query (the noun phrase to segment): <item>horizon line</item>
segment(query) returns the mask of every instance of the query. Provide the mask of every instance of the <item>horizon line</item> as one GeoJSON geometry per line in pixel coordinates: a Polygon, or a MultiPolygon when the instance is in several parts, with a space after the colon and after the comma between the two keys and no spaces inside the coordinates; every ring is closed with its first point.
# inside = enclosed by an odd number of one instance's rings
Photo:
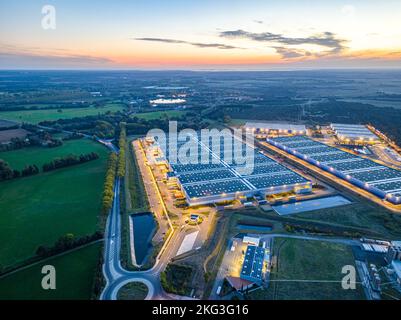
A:
{"type": "Polygon", "coordinates": [[[158,69],[148,68],[144,69],[140,68],[0,68],[0,72],[5,71],[76,71],[120,71],[143,72],[285,72],[308,71],[373,71],[371,70],[380,71],[401,71],[401,67],[375,67],[340,67],[339,68],[333,67],[309,68],[282,68],[260,69],[252,69],[248,70],[244,69],[195,69],[188,68],[182,69],[158,69]]]}

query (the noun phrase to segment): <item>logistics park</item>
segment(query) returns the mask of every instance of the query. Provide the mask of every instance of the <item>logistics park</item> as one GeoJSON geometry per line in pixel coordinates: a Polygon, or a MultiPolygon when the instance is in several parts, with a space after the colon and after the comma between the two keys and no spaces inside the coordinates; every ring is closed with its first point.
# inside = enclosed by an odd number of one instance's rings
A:
{"type": "MultiPolygon", "coordinates": [[[[352,227],[342,231],[312,231],[295,224],[295,220],[317,213],[346,211],[346,207],[358,203],[363,199],[387,212],[397,215],[401,212],[401,164],[397,159],[397,151],[390,149],[389,144],[370,128],[360,125],[333,124],[326,127],[307,128],[303,125],[276,123],[248,123],[243,127],[245,134],[241,136],[231,133],[231,139],[240,143],[239,151],[226,150],[224,138],[212,135],[205,139],[198,133],[188,135],[186,139],[173,142],[169,138],[147,137],[136,141],[147,160],[138,162],[141,171],[145,171],[145,166],[151,171],[167,214],[172,221],[172,228],[181,234],[173,245],[171,262],[192,268],[197,276],[203,273],[202,282],[194,276],[186,294],[192,298],[228,299],[233,298],[248,299],[309,298],[324,299],[382,299],[401,295],[400,277],[401,249],[395,236],[371,238],[358,236],[361,229],[352,227]],[[295,271],[282,273],[296,263],[285,256],[292,245],[305,246],[305,257],[317,250],[310,259],[321,265],[322,274],[320,279],[305,279],[304,287],[290,277],[309,277],[305,274],[297,275],[295,271]],[[316,294],[319,289],[316,283],[341,282],[341,268],[333,271],[333,263],[338,265],[340,260],[354,266],[358,271],[357,289],[352,293],[343,291],[339,283],[335,289],[327,288],[327,293],[316,294]],[[188,156],[188,142],[196,156],[180,158],[177,154],[184,148],[188,156]],[[229,219],[231,227],[221,230],[219,224],[225,219],[229,219]],[[248,134],[257,139],[251,146],[246,138],[248,134]],[[287,295],[305,289],[305,296],[287,295]],[[215,276],[212,281],[204,281],[208,273],[215,276]],[[382,159],[377,148],[384,152],[389,157],[382,159]],[[214,261],[212,269],[205,274],[210,261],[214,261]],[[283,276],[287,279],[285,284],[279,284],[283,276]],[[381,282],[392,283],[384,289],[381,282]],[[342,235],[333,238],[336,233],[342,235]],[[281,269],[277,269],[280,260],[281,269]]],[[[149,197],[150,206],[155,212],[157,205],[149,197]]],[[[306,267],[304,262],[297,271],[306,267]]]]}

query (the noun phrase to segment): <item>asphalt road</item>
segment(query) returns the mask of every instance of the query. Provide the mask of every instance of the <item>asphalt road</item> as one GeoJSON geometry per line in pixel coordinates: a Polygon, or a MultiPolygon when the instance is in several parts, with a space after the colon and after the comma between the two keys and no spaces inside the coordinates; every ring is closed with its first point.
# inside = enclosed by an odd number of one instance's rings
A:
{"type": "Polygon", "coordinates": [[[144,284],[148,287],[148,294],[146,299],[158,300],[171,299],[186,299],[188,298],[175,295],[169,295],[163,289],[160,282],[160,274],[165,268],[177,251],[182,239],[186,231],[182,228],[174,230],[169,240],[161,250],[152,269],[144,271],[127,271],[121,265],[120,259],[121,237],[121,223],[120,202],[119,198],[120,192],[120,180],[116,179],[115,183],[113,205],[106,224],[103,272],[106,281],[106,285],[100,297],[100,300],[116,300],[119,289],[126,284],[133,282],[140,282],[144,284]]]}

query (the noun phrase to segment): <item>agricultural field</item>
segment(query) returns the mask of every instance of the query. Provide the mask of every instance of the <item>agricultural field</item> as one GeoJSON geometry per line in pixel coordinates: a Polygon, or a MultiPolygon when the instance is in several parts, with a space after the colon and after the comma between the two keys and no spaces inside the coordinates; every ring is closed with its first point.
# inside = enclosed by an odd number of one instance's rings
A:
{"type": "MultiPolygon", "coordinates": [[[[53,245],[60,236],[71,233],[77,237],[93,233],[97,228],[97,219],[101,206],[101,201],[108,150],[100,144],[87,140],[76,140],[66,143],[60,150],[86,153],[91,152],[97,152],[101,158],[91,162],[36,175],[0,183],[0,243],[7,244],[0,246],[0,266],[5,267],[20,263],[33,256],[38,246],[43,245],[53,245]]],[[[29,148],[15,151],[17,155],[9,153],[7,158],[12,166],[18,168],[23,166],[23,158],[32,163],[39,164],[46,161],[50,161],[57,153],[57,148],[32,151],[29,148]]],[[[0,157],[4,156],[0,152],[0,157]]]]}
{"type": "Polygon", "coordinates": [[[27,165],[36,164],[40,169],[43,164],[48,162],[55,158],[62,157],[72,154],[80,155],[91,152],[102,153],[106,150],[101,144],[98,144],[93,141],[86,139],[81,139],[79,140],[74,140],[64,141],[62,146],[54,148],[50,148],[35,146],[12,151],[0,152],[0,158],[8,162],[13,169],[21,170],[27,165]]]}
{"type": "Polygon", "coordinates": [[[83,300],[87,300],[91,298],[93,275],[96,268],[99,257],[101,247],[100,243],[96,243],[46,260],[6,276],[0,278],[0,300],[61,300],[66,299],[83,300]],[[56,290],[50,290],[46,291],[41,288],[42,275],[41,270],[44,265],[53,265],[56,270],[56,290]]]}
{"type": "Polygon", "coordinates": [[[342,270],[343,266],[347,265],[351,265],[355,266],[355,261],[351,247],[346,245],[313,240],[308,240],[277,238],[274,241],[273,254],[275,261],[271,275],[271,282],[268,289],[263,289],[257,290],[249,294],[249,298],[254,299],[290,300],[297,299],[316,300],[314,299],[325,300],[329,299],[340,300],[361,300],[365,299],[362,286],[358,283],[355,290],[344,290],[341,285],[341,281],[343,277],[342,270]],[[282,280],[298,280],[298,282],[286,282],[282,280]],[[313,281],[323,281],[321,282],[311,282],[313,281]]]}
{"type": "Polygon", "coordinates": [[[188,112],[187,111],[177,110],[168,110],[164,111],[160,111],[144,113],[138,113],[132,114],[132,117],[136,117],[142,119],[148,120],[161,119],[167,117],[171,118],[172,117],[179,117],[184,115],[188,112]]]}
{"type": "Polygon", "coordinates": [[[105,106],[97,108],[93,107],[79,108],[73,108],[61,109],[60,111],[56,109],[33,110],[15,111],[0,111],[0,119],[11,120],[19,122],[24,122],[36,124],[46,120],[50,121],[54,121],[60,119],[71,119],[77,117],[81,117],[94,115],[103,114],[107,112],[115,112],[123,110],[123,106],[119,104],[109,104],[105,106]]]}
{"type": "Polygon", "coordinates": [[[9,130],[1,130],[0,133],[0,143],[3,143],[8,142],[12,139],[15,138],[24,139],[27,135],[29,132],[23,129],[13,129],[9,130]]]}

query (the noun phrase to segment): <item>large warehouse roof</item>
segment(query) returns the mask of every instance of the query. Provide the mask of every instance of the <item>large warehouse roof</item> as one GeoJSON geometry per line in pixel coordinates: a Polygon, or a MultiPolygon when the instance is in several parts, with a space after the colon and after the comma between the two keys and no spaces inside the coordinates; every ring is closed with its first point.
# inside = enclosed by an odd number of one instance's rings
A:
{"type": "Polygon", "coordinates": [[[272,130],[283,131],[298,132],[302,132],[306,133],[306,129],[305,125],[299,125],[284,123],[277,123],[257,122],[247,122],[244,127],[251,130],[253,129],[258,130],[272,130]]]}
{"type": "Polygon", "coordinates": [[[311,163],[344,179],[382,198],[386,198],[393,203],[401,203],[401,171],[397,170],[391,168],[338,149],[310,139],[309,138],[297,136],[298,137],[283,137],[271,139],[267,139],[268,142],[311,163]]]}
{"type": "Polygon", "coordinates": [[[332,125],[331,123],[331,128],[335,131],[338,137],[342,139],[363,140],[369,140],[373,141],[378,140],[378,137],[367,128],[365,126],[361,125],[357,125],[343,124],[333,123],[332,125]]]}
{"type": "MultiPolygon", "coordinates": [[[[252,161],[252,166],[247,168],[239,159],[234,156],[230,158],[233,161],[228,161],[226,155],[232,152],[231,149],[227,151],[222,140],[220,151],[213,152],[211,147],[203,144],[197,135],[192,138],[197,142],[198,154],[207,153],[205,159],[214,159],[213,163],[204,164],[200,163],[194,163],[170,162],[169,165],[174,174],[172,175],[177,178],[184,192],[189,200],[201,202],[199,198],[213,197],[212,202],[224,201],[227,195],[233,195],[263,192],[268,189],[272,191],[283,192],[287,191],[291,188],[306,186],[310,186],[310,182],[298,174],[290,170],[277,162],[245,144],[240,142],[242,150],[242,156],[247,155],[247,159],[252,161]],[[251,170],[243,170],[245,168],[251,170]]],[[[170,149],[166,143],[163,152],[168,160],[169,153],[176,151],[170,149]]],[[[179,148],[182,143],[177,146],[179,148]]]]}

